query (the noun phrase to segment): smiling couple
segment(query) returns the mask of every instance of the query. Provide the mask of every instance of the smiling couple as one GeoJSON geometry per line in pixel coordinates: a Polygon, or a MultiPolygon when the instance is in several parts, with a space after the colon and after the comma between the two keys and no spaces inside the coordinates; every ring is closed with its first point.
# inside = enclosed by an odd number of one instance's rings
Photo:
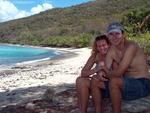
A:
{"type": "Polygon", "coordinates": [[[112,103],[113,113],[121,113],[121,103],[122,99],[125,100],[132,100],[144,97],[150,95],[150,75],[148,70],[148,66],[146,60],[146,56],[145,56],[143,51],[135,42],[127,40],[125,35],[125,31],[123,27],[120,23],[116,22],[112,22],[107,28],[107,35],[101,35],[96,37],[93,46],[91,55],[83,68],[81,72],[81,74],[76,80],[76,86],[78,98],[80,113],[87,113],[87,111],[89,96],[91,94],[95,105],[95,109],[96,113],[102,113],[102,99],[105,98],[110,98],[112,103]]]}

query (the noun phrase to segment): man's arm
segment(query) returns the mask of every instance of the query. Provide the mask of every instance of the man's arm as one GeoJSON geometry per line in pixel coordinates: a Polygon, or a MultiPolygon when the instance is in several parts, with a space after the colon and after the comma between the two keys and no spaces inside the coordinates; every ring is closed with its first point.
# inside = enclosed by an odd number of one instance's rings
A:
{"type": "MultiPolygon", "coordinates": [[[[113,62],[114,57],[113,59],[114,53],[114,48],[110,48],[106,56],[106,61],[105,59],[106,66],[108,70],[111,70],[113,62]]],[[[105,71],[107,72],[106,69],[105,71]]]]}
{"type": "Polygon", "coordinates": [[[130,65],[136,53],[137,49],[137,47],[133,44],[131,45],[129,45],[129,46],[126,50],[122,59],[118,66],[118,68],[114,70],[109,72],[108,75],[109,76],[111,77],[109,78],[114,77],[121,77],[125,72],[130,65]]]}

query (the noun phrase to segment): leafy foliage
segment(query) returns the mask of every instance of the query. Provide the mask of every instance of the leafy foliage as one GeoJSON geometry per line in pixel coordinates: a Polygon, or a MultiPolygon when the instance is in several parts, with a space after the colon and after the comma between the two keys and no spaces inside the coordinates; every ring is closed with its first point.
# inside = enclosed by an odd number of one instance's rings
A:
{"type": "Polygon", "coordinates": [[[130,10],[132,11],[128,13],[123,17],[122,22],[124,24],[125,28],[128,33],[128,36],[130,40],[135,40],[133,41],[137,42],[147,55],[150,55],[150,8],[141,8],[134,10],[130,10]]]}
{"type": "Polygon", "coordinates": [[[42,41],[38,43],[40,43],[40,45],[45,46],[62,47],[75,47],[79,48],[82,47],[86,47],[90,46],[92,39],[93,41],[93,36],[89,34],[81,34],[78,36],[57,36],[46,38],[42,41]]]}
{"type": "Polygon", "coordinates": [[[141,9],[137,9],[132,11],[124,16],[123,20],[123,24],[126,26],[126,30],[130,33],[133,33],[131,34],[136,35],[142,33],[146,33],[150,32],[150,8],[139,8],[141,9]]]}

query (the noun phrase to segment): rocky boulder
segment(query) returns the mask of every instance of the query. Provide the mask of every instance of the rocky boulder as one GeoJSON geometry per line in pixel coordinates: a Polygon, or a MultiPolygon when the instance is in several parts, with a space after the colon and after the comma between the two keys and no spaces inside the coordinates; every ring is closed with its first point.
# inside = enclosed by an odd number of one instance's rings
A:
{"type": "MultiPolygon", "coordinates": [[[[32,100],[29,102],[22,105],[20,104],[21,105],[8,106],[0,110],[0,113],[78,113],[79,111],[77,104],[77,97],[76,90],[74,86],[69,86],[67,87],[61,87],[57,88],[53,87],[46,89],[48,90],[44,93],[43,98],[34,100],[32,100]]],[[[122,113],[150,113],[150,96],[143,98],[132,101],[123,101],[122,106],[122,113]]],[[[110,100],[108,99],[104,99],[103,106],[103,113],[112,113],[112,109],[110,100]]],[[[90,98],[89,101],[88,113],[95,113],[94,106],[92,100],[92,98],[90,98]]]]}

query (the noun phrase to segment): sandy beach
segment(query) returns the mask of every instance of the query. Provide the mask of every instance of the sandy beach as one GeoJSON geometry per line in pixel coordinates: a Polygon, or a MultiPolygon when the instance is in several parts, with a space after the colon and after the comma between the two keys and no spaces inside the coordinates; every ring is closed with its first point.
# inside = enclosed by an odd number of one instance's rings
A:
{"type": "Polygon", "coordinates": [[[87,48],[74,49],[72,48],[54,48],[57,50],[63,53],[63,56],[61,57],[56,58],[40,62],[31,63],[25,64],[19,64],[13,67],[9,67],[0,70],[0,81],[1,79],[0,86],[0,107],[3,107],[9,104],[16,104],[24,102],[27,102],[29,99],[40,98],[48,87],[53,86],[58,86],[69,85],[74,84],[76,79],[80,74],[81,69],[90,55],[91,49],[87,48]]]}

